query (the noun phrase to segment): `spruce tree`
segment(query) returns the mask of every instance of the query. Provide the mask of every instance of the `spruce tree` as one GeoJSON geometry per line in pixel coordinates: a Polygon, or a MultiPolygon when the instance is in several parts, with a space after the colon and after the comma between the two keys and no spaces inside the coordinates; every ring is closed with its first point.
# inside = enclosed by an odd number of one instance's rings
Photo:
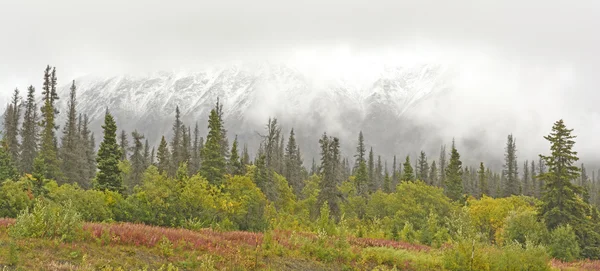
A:
{"type": "MultiPolygon", "coordinates": [[[[187,130],[185,125],[182,125],[182,139],[180,149],[180,155],[179,164],[184,163],[188,164],[189,163],[191,154],[190,155],[191,147],[191,131],[189,127],[187,127],[187,130]]],[[[180,165],[178,165],[178,170],[180,167],[180,165]]]]}
{"type": "Polygon", "coordinates": [[[130,179],[128,185],[129,191],[133,191],[134,187],[141,184],[143,174],[146,169],[146,159],[143,153],[144,145],[142,141],[145,137],[136,131],[132,132],[133,145],[129,148],[131,153],[129,160],[131,164],[130,179]]]}
{"type": "Polygon", "coordinates": [[[442,145],[440,149],[439,164],[439,171],[440,181],[441,187],[444,187],[446,183],[445,179],[446,177],[446,167],[447,163],[446,156],[446,146],[444,145],[442,145]]]}
{"type": "MultiPolygon", "coordinates": [[[[143,158],[144,164],[144,168],[146,168],[151,165],[151,159],[150,154],[151,156],[150,149],[148,139],[145,139],[144,146],[143,158]]],[[[135,137],[134,140],[135,142],[135,137]]]]}
{"type": "Polygon", "coordinates": [[[22,128],[20,132],[22,142],[20,150],[19,168],[22,173],[32,173],[33,169],[33,163],[38,151],[38,133],[39,129],[38,122],[37,106],[35,96],[35,88],[32,86],[28,86],[27,100],[25,104],[25,109],[22,128]]]}
{"type": "Polygon", "coordinates": [[[226,159],[223,153],[222,146],[223,142],[222,127],[223,125],[218,114],[219,106],[217,102],[217,107],[211,110],[209,118],[208,127],[209,131],[207,136],[205,145],[202,151],[202,162],[200,170],[202,176],[204,176],[211,184],[220,185],[226,172],[226,159]]]}
{"type": "Polygon", "coordinates": [[[426,155],[424,151],[421,151],[418,159],[417,164],[418,165],[416,175],[416,179],[424,182],[431,185],[431,183],[428,177],[429,173],[429,167],[426,155]]]}
{"type": "Polygon", "coordinates": [[[559,226],[568,224],[575,225],[585,216],[585,212],[584,207],[578,197],[582,190],[581,187],[571,182],[580,176],[579,168],[573,164],[578,161],[577,152],[573,150],[575,136],[571,134],[573,130],[566,127],[562,119],[554,123],[551,134],[543,137],[551,143],[551,154],[548,156],[540,155],[544,165],[548,167],[548,171],[537,176],[538,179],[544,182],[542,197],[542,203],[539,210],[539,214],[549,229],[554,229],[559,226]]]}
{"type": "Polygon", "coordinates": [[[182,150],[181,146],[183,141],[182,136],[185,129],[184,128],[181,119],[179,106],[176,106],[175,113],[175,120],[173,124],[173,129],[172,127],[173,135],[172,140],[170,144],[171,153],[170,157],[171,157],[168,173],[169,176],[174,176],[177,170],[182,159],[181,155],[182,150]]]}
{"type": "Polygon", "coordinates": [[[7,146],[9,154],[10,153],[12,162],[18,161],[19,157],[20,149],[20,144],[18,139],[19,129],[19,125],[21,113],[21,105],[20,101],[19,90],[15,89],[10,103],[7,108],[4,115],[4,131],[3,138],[7,146]]]}
{"type": "Polygon", "coordinates": [[[219,121],[221,124],[221,139],[220,143],[221,147],[221,155],[226,159],[228,159],[229,155],[229,149],[227,133],[224,122],[223,117],[224,112],[223,111],[223,106],[220,102],[220,98],[217,98],[215,109],[218,116],[219,121]]]}
{"type": "Polygon", "coordinates": [[[193,137],[192,146],[192,151],[189,165],[190,175],[193,175],[197,173],[200,167],[200,140],[198,123],[196,122],[195,124],[193,137]]]}
{"type": "Polygon", "coordinates": [[[59,128],[55,124],[55,118],[58,111],[53,104],[59,98],[55,91],[56,79],[55,69],[52,69],[48,66],[45,71],[44,78],[44,85],[42,94],[44,95],[44,104],[41,109],[42,122],[40,123],[42,127],[41,136],[40,150],[34,161],[33,176],[39,180],[62,180],[62,173],[60,170],[57,146],[57,142],[55,134],[55,129],[59,128]]]}
{"type": "Polygon", "coordinates": [[[353,171],[357,169],[361,161],[366,163],[365,153],[366,155],[366,148],[364,144],[364,137],[362,131],[360,131],[359,134],[357,146],[356,150],[356,154],[353,156],[356,158],[353,171]]]}
{"type": "Polygon", "coordinates": [[[18,177],[18,173],[14,163],[10,154],[8,145],[4,139],[0,141],[0,184],[7,180],[14,180],[18,177]]]}
{"type": "Polygon", "coordinates": [[[397,168],[397,158],[395,154],[393,157],[392,175],[391,179],[392,181],[392,186],[394,186],[398,184],[399,180],[399,176],[397,168]]]}
{"type": "Polygon", "coordinates": [[[436,160],[432,161],[429,172],[429,181],[430,185],[437,186],[439,186],[439,182],[437,166],[435,161],[436,160]]]}
{"type": "Polygon", "coordinates": [[[484,195],[490,196],[490,192],[488,186],[488,181],[485,169],[483,162],[481,162],[480,165],[478,172],[477,172],[479,184],[479,194],[478,194],[480,198],[484,195]]]}
{"type": "Polygon", "coordinates": [[[445,190],[446,194],[450,199],[454,200],[458,200],[462,197],[464,189],[462,185],[462,163],[460,160],[460,155],[457,150],[455,146],[454,139],[452,145],[450,156],[450,160],[448,165],[445,170],[445,190]]]}
{"type": "Polygon", "coordinates": [[[540,193],[540,189],[537,182],[536,175],[535,161],[533,160],[532,159],[530,168],[531,184],[531,193],[533,197],[539,198],[540,193]]]}
{"type": "Polygon", "coordinates": [[[378,155],[377,160],[377,161],[373,175],[374,175],[373,180],[370,184],[370,192],[374,192],[382,188],[383,175],[382,177],[383,168],[380,155],[378,155]]]}
{"type": "Polygon", "coordinates": [[[340,165],[340,159],[341,155],[339,149],[339,139],[335,137],[328,137],[324,133],[322,137],[319,141],[321,148],[321,165],[319,170],[322,177],[322,179],[319,185],[320,190],[317,199],[317,206],[323,206],[324,203],[327,202],[331,216],[336,219],[339,219],[340,213],[339,199],[340,195],[338,188],[338,186],[341,182],[339,171],[340,165]]]}
{"type": "Polygon", "coordinates": [[[244,169],[245,165],[242,165],[240,155],[239,157],[238,144],[238,140],[237,135],[236,135],[233,142],[231,150],[228,164],[229,170],[228,170],[230,174],[235,175],[243,175],[244,173],[244,169]]]}
{"type": "Polygon", "coordinates": [[[61,146],[59,150],[61,161],[61,168],[64,175],[64,183],[74,183],[83,181],[83,177],[80,170],[83,165],[81,158],[81,148],[76,108],[77,104],[76,95],[76,89],[75,81],[73,81],[71,86],[68,104],[67,119],[66,123],[63,128],[63,135],[61,139],[61,146]]]}
{"type": "Polygon", "coordinates": [[[529,162],[527,159],[524,163],[523,171],[522,190],[522,194],[527,196],[531,196],[531,188],[530,177],[529,166],[529,162]]]}
{"type": "Polygon", "coordinates": [[[300,197],[302,193],[302,189],[304,188],[302,176],[302,162],[299,151],[299,147],[296,143],[294,129],[291,129],[284,155],[285,165],[284,176],[287,180],[289,184],[292,188],[296,196],[300,197]]]}
{"type": "Polygon", "coordinates": [[[369,153],[367,165],[368,173],[368,180],[367,182],[368,184],[369,189],[375,185],[371,184],[375,182],[375,176],[374,172],[375,172],[374,156],[373,152],[373,148],[371,146],[369,153]]]}
{"type": "Polygon", "coordinates": [[[505,161],[503,173],[505,177],[503,196],[507,197],[513,195],[517,195],[521,194],[521,188],[519,183],[518,176],[516,149],[516,140],[514,139],[512,134],[509,134],[507,138],[507,142],[505,150],[505,161]]]}
{"type": "Polygon", "coordinates": [[[170,154],[167,143],[164,136],[162,136],[159,146],[157,150],[157,167],[160,173],[165,173],[169,170],[170,164],[170,154]]]}
{"type": "MultiPolygon", "coordinates": [[[[362,131],[360,131],[359,134],[357,146],[356,151],[358,152],[353,156],[356,158],[354,166],[355,185],[358,194],[364,196],[368,194],[369,175],[365,158],[365,154],[366,150],[364,143],[364,139],[362,131]]],[[[313,158],[313,168],[315,163],[313,158]]]]}
{"type": "Polygon", "coordinates": [[[123,161],[127,160],[129,148],[129,142],[125,130],[122,130],[121,132],[119,144],[120,146],[122,155],[121,155],[120,159],[123,161]]]}
{"type": "Polygon", "coordinates": [[[242,164],[244,168],[244,174],[246,171],[245,166],[251,164],[250,157],[250,153],[249,155],[247,144],[244,144],[243,150],[242,151],[241,158],[242,164]]]}
{"type": "Polygon", "coordinates": [[[404,164],[403,165],[403,172],[401,180],[404,182],[411,182],[415,180],[414,171],[413,173],[413,168],[410,162],[410,157],[406,155],[406,159],[404,164]]]}
{"type": "Polygon", "coordinates": [[[389,174],[388,169],[387,163],[386,161],[384,170],[383,187],[383,192],[387,193],[391,193],[392,192],[391,185],[391,178],[389,174]]]}
{"type": "Polygon", "coordinates": [[[98,190],[108,190],[122,193],[124,190],[121,171],[119,168],[119,162],[122,157],[122,147],[117,144],[117,126],[113,117],[107,109],[105,116],[104,125],[102,125],[104,136],[99,149],[97,159],[97,164],[98,170],[94,184],[94,188],[98,190]]]}
{"type": "Polygon", "coordinates": [[[89,129],[89,119],[87,115],[84,115],[81,124],[81,128],[79,138],[80,138],[79,143],[80,143],[79,150],[81,167],[80,168],[80,176],[82,176],[82,180],[78,181],[79,185],[84,188],[91,188],[92,184],[91,183],[96,174],[97,168],[96,161],[95,144],[95,140],[94,135],[89,129]]]}
{"type": "Polygon", "coordinates": [[[581,166],[581,170],[580,185],[582,189],[582,191],[580,195],[583,200],[587,203],[591,202],[590,201],[590,181],[584,164],[582,162],[581,166]]]}
{"type": "Polygon", "coordinates": [[[149,165],[151,165],[156,166],[155,159],[155,147],[153,147],[151,151],[150,157],[149,161],[150,161],[149,165]]]}

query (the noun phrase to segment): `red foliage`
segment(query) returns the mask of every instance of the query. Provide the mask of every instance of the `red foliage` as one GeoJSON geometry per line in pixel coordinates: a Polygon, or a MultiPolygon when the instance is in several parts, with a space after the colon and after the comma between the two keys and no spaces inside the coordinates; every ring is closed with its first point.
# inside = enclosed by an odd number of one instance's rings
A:
{"type": "Polygon", "coordinates": [[[184,229],[170,228],[166,228],[137,224],[122,223],[116,224],[108,224],[86,223],[83,228],[90,232],[93,237],[101,239],[103,234],[108,234],[111,243],[123,244],[141,246],[154,247],[165,237],[175,246],[183,245],[190,246],[195,249],[225,253],[236,251],[241,246],[245,246],[254,247],[258,244],[262,244],[262,234],[236,231],[234,232],[219,232],[207,229],[200,231],[193,231],[184,229]]]}
{"type": "Polygon", "coordinates": [[[15,223],[15,219],[9,218],[0,218],[0,227],[7,227],[15,223]]]}
{"type": "Polygon", "coordinates": [[[600,270],[600,261],[596,260],[586,260],[571,262],[563,262],[559,260],[555,259],[554,258],[551,262],[552,267],[556,268],[560,270],[566,269],[585,270],[600,270]]]}
{"type": "Polygon", "coordinates": [[[429,246],[417,244],[412,244],[410,243],[391,240],[382,239],[362,238],[349,238],[349,243],[356,246],[363,247],[388,247],[400,249],[419,251],[428,251],[431,249],[429,246]]]}

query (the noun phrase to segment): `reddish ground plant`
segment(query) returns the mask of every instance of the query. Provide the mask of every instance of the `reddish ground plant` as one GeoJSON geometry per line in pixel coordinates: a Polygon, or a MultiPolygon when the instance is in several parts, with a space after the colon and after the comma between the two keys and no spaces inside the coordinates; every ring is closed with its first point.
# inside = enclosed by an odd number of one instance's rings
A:
{"type": "Polygon", "coordinates": [[[15,219],[9,218],[0,218],[0,227],[7,227],[15,223],[15,219]]]}
{"type": "Polygon", "coordinates": [[[600,261],[598,260],[586,260],[571,262],[563,262],[559,260],[553,259],[551,262],[552,267],[553,267],[560,270],[586,270],[584,271],[600,270],[600,261]]]}

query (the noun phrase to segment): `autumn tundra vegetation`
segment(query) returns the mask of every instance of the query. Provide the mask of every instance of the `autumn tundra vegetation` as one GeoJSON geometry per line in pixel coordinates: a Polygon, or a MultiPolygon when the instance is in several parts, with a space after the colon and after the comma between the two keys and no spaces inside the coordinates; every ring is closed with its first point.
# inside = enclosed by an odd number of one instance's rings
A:
{"type": "Polygon", "coordinates": [[[100,145],[90,130],[88,117],[77,114],[76,83],[72,84],[67,108],[56,108],[56,70],[48,66],[45,70],[41,98],[35,96],[35,87],[29,87],[24,100],[17,89],[5,112],[0,154],[0,251],[0,267],[6,270],[600,270],[600,214],[597,208],[599,200],[595,177],[590,180],[583,165],[576,165],[575,136],[562,120],[556,121],[544,138],[548,143],[548,152],[524,163],[523,174],[518,173],[515,138],[507,137],[505,164],[501,172],[495,172],[481,163],[475,167],[464,165],[456,145],[442,146],[438,160],[428,159],[423,151],[413,165],[408,155],[403,163],[397,163],[395,156],[391,168],[369,149],[362,132],[358,136],[356,153],[341,154],[339,139],[324,133],[319,141],[320,157],[307,167],[291,129],[287,141],[277,119],[268,119],[262,143],[251,159],[247,145],[228,135],[222,120],[223,106],[217,101],[208,118],[208,134],[204,137],[181,121],[179,109],[174,111],[173,135],[163,136],[158,148],[151,147],[139,131],[119,133],[110,108],[106,109],[100,145]],[[65,110],[66,122],[59,127],[55,120],[65,110]]]}

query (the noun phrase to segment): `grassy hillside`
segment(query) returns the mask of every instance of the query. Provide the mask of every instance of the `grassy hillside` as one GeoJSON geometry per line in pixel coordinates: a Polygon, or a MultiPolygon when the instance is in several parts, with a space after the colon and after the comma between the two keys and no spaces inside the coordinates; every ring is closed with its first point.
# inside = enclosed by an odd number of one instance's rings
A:
{"type": "MultiPolygon", "coordinates": [[[[196,231],[182,229],[166,228],[127,223],[113,224],[85,223],[77,241],[64,242],[51,238],[36,238],[16,239],[8,236],[8,228],[14,223],[14,219],[2,219],[0,223],[0,266],[4,270],[454,270],[449,264],[449,260],[457,248],[448,246],[440,249],[434,249],[426,246],[379,239],[344,237],[282,231],[271,231],[264,234],[238,231],[228,232],[220,232],[207,229],[196,231]]],[[[553,260],[544,268],[559,270],[599,270],[600,263],[593,261],[566,263],[553,260]]],[[[477,248],[474,257],[474,270],[483,263],[477,263],[483,253],[477,248]]],[[[524,270],[516,262],[513,267],[504,270],[524,270]]],[[[538,266],[537,270],[543,270],[544,266],[538,266]]]]}

